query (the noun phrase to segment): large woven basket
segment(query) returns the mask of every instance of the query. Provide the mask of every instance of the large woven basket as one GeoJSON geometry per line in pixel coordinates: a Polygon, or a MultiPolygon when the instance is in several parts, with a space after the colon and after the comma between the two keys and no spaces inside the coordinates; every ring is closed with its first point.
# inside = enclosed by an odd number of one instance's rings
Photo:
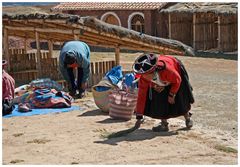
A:
{"type": "Polygon", "coordinates": [[[137,100],[137,95],[133,93],[129,93],[125,91],[112,90],[110,95],[109,96],[109,101],[110,105],[109,114],[110,117],[115,119],[130,120],[132,117],[134,110],[136,106],[137,100]]]}
{"type": "Polygon", "coordinates": [[[94,98],[95,103],[99,109],[100,109],[104,112],[109,112],[109,95],[111,91],[111,89],[104,91],[101,92],[97,91],[96,90],[97,85],[96,85],[92,87],[93,98],[94,98]]]}

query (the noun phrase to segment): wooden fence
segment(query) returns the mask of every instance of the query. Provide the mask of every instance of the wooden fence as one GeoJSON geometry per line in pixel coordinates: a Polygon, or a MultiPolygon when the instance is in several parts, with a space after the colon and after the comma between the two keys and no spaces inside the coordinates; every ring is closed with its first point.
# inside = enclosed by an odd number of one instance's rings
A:
{"type": "Polygon", "coordinates": [[[178,40],[190,46],[192,46],[193,42],[192,37],[193,39],[192,18],[192,14],[188,13],[170,13],[169,16],[169,38],[178,40]]]}
{"type": "Polygon", "coordinates": [[[186,13],[180,12],[175,13],[169,13],[168,19],[168,23],[169,35],[168,37],[173,39],[178,40],[192,47],[196,50],[217,50],[225,52],[236,51],[238,42],[237,39],[238,35],[237,26],[237,15],[231,14],[220,14],[208,12],[186,13]]]}
{"type": "MultiPolygon", "coordinates": [[[[37,70],[36,53],[26,53],[21,49],[12,49],[9,51],[10,55],[10,73],[14,78],[18,87],[19,85],[23,84],[26,84],[38,78],[49,78],[53,80],[57,81],[63,85],[65,87],[67,86],[59,70],[58,59],[56,58],[51,58],[48,53],[49,52],[42,52],[40,57],[41,61],[41,73],[40,71],[41,76],[39,76],[39,71],[37,70]]],[[[103,77],[107,72],[115,66],[115,61],[102,61],[98,62],[91,62],[90,67],[90,75],[88,83],[89,88],[90,87],[98,83],[103,77]]]]}
{"type": "Polygon", "coordinates": [[[196,51],[197,50],[202,50],[217,49],[218,47],[218,18],[216,14],[212,13],[198,13],[196,14],[195,15],[194,21],[195,23],[195,30],[194,32],[195,36],[195,40],[194,42],[196,51]]]}
{"type": "Polygon", "coordinates": [[[236,51],[238,47],[238,28],[237,15],[226,15],[222,14],[219,18],[220,25],[219,29],[220,33],[220,38],[219,36],[220,42],[219,47],[221,50],[222,51],[236,51]]]}

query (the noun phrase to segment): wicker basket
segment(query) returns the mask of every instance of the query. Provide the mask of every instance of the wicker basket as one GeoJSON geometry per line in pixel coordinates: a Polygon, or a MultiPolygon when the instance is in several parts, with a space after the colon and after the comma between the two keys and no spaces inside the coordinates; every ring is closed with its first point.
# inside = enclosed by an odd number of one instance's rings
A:
{"type": "Polygon", "coordinates": [[[104,112],[109,112],[109,95],[111,91],[111,89],[104,91],[101,92],[97,91],[96,90],[97,85],[96,85],[92,87],[93,98],[94,98],[95,103],[99,109],[100,109],[104,112]]]}
{"type": "Polygon", "coordinates": [[[125,91],[119,90],[112,90],[110,95],[109,96],[109,101],[110,105],[109,114],[110,117],[115,119],[130,120],[132,117],[134,110],[136,106],[137,100],[137,95],[133,93],[129,93],[125,91]]]}

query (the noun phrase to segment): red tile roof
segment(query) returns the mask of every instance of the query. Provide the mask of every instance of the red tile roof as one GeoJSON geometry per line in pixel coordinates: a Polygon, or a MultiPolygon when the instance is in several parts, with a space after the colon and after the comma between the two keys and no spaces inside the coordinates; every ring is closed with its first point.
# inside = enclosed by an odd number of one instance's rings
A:
{"type": "Polygon", "coordinates": [[[59,10],[152,10],[157,9],[165,5],[167,3],[157,2],[101,2],[103,3],[97,2],[69,2],[65,3],[61,3],[53,8],[51,9],[56,11],[59,10]]]}

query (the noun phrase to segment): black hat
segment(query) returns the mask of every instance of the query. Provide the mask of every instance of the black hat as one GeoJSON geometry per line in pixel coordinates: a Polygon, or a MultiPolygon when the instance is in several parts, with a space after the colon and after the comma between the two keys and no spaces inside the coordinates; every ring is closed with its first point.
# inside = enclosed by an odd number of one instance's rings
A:
{"type": "Polygon", "coordinates": [[[143,54],[138,57],[135,61],[133,65],[133,71],[138,74],[143,74],[153,72],[156,67],[157,61],[157,57],[156,55],[152,53],[147,53],[149,54],[143,54]]]}

